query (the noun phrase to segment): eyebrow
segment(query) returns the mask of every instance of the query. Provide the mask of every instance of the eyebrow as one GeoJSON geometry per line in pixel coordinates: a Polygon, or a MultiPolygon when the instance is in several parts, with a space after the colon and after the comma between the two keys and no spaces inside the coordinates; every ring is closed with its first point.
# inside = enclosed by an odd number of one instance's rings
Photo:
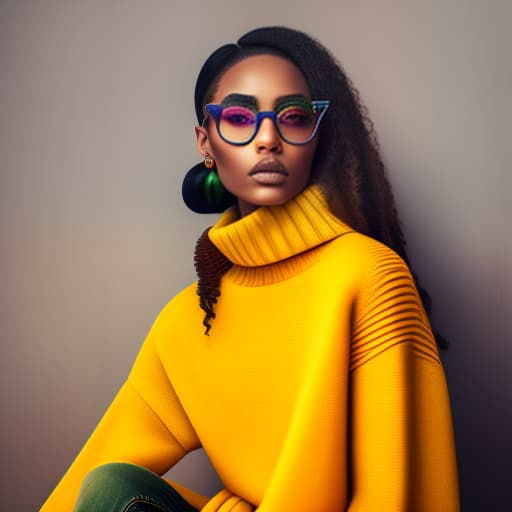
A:
{"type": "Polygon", "coordinates": [[[247,95],[236,93],[232,93],[225,97],[221,102],[221,106],[225,107],[234,106],[232,105],[240,106],[244,106],[256,111],[258,110],[258,102],[255,96],[247,95]]]}
{"type": "Polygon", "coordinates": [[[294,94],[290,95],[282,96],[276,99],[274,106],[275,110],[286,107],[290,105],[297,105],[305,107],[307,109],[311,110],[312,107],[311,100],[306,97],[305,95],[301,94],[294,94]]]}
{"type": "MultiPolygon", "coordinates": [[[[224,107],[236,105],[239,106],[245,106],[254,110],[258,110],[259,103],[256,97],[252,95],[247,95],[239,93],[233,93],[228,95],[219,103],[224,107]]],[[[274,108],[280,107],[283,103],[287,103],[297,101],[306,105],[310,105],[311,101],[303,94],[292,94],[280,96],[274,101],[274,108]]]]}

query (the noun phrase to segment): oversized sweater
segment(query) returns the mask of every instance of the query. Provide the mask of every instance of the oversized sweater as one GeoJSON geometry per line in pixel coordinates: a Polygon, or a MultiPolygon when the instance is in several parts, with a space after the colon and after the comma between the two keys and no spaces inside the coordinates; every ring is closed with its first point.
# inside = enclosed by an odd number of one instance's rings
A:
{"type": "Polygon", "coordinates": [[[85,474],[98,465],[113,461],[129,461],[163,474],[188,452],[202,445],[226,488],[210,500],[185,495],[205,512],[401,512],[450,512],[459,510],[456,460],[449,402],[443,370],[430,327],[407,266],[396,253],[380,243],[351,229],[331,213],[318,187],[312,186],[283,206],[261,208],[238,220],[234,209],[228,210],[210,231],[210,240],[235,264],[222,278],[221,293],[209,337],[205,336],[195,283],[169,301],[154,323],[126,381],[82,451],[41,510],[45,512],[70,512],[85,474]]]}

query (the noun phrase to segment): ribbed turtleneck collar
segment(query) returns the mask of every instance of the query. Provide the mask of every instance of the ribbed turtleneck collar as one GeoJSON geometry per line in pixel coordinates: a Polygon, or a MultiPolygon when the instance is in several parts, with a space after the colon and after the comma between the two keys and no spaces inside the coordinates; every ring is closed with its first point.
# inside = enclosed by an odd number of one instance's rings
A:
{"type": "Polygon", "coordinates": [[[337,218],[330,210],[325,199],[318,186],[312,185],[284,205],[277,206],[261,207],[244,217],[238,218],[236,206],[227,210],[209,232],[209,238],[218,249],[231,261],[236,265],[244,267],[257,267],[279,262],[318,246],[343,234],[353,231],[350,227],[337,218]]]}

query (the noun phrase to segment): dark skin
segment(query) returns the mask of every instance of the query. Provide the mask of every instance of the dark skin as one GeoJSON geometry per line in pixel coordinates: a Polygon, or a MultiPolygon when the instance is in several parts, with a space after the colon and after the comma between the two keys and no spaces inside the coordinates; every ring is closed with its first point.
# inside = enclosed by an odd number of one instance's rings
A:
{"type": "MultiPolygon", "coordinates": [[[[214,122],[208,122],[203,126],[196,126],[197,147],[200,154],[204,157],[209,156],[215,159],[219,177],[227,189],[238,198],[238,204],[241,216],[247,215],[260,206],[272,206],[284,204],[304,190],[309,181],[312,169],[312,164],[317,144],[317,138],[302,146],[289,144],[281,139],[271,119],[264,119],[255,137],[249,144],[242,146],[234,146],[222,140],[218,134],[214,122]]],[[[221,78],[211,103],[219,103],[234,94],[242,95],[254,98],[255,107],[261,111],[274,110],[279,102],[286,97],[295,95],[311,99],[309,88],[304,77],[298,68],[288,60],[274,55],[261,54],[250,57],[239,62],[227,70],[221,78]]]]}

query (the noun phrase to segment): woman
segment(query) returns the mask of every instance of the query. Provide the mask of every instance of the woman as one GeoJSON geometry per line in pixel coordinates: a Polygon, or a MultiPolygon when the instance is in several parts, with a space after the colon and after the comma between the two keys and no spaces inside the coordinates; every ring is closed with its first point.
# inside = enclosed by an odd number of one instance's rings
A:
{"type": "Polygon", "coordinates": [[[204,161],[186,175],[183,192],[186,203],[197,212],[222,211],[233,203],[216,224],[201,236],[195,252],[199,281],[181,292],[165,307],[151,329],[126,382],[91,437],[42,510],[67,510],[90,511],[252,511],[268,512],[329,511],[458,511],[457,473],[447,387],[434,338],[407,264],[402,233],[372,127],[348,78],[326,50],[304,33],[272,26],[251,31],[234,44],[216,50],[202,68],[196,86],[197,144],[204,161]],[[209,501],[160,477],[189,451],[203,446],[226,488],[209,501]]]}

